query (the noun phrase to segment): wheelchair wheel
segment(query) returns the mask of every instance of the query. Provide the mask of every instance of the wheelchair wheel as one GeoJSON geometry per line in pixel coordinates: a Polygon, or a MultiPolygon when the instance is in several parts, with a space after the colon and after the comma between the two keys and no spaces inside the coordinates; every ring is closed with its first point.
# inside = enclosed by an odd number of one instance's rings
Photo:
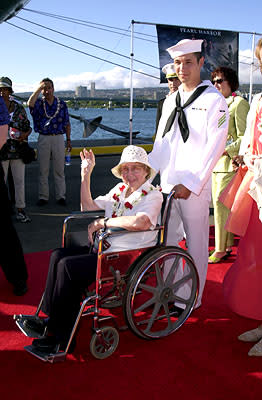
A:
{"type": "Polygon", "coordinates": [[[123,300],[123,311],[128,327],[137,335],[145,339],[154,339],[163,337],[169,335],[178,329],[187,319],[193,310],[198,294],[198,274],[192,258],[187,252],[180,248],[168,246],[154,249],[142,259],[137,264],[130,275],[127,285],[123,300]]]}
{"type": "Polygon", "coordinates": [[[90,344],[90,351],[93,356],[98,359],[104,359],[110,356],[116,349],[118,345],[119,341],[119,335],[118,331],[114,328],[109,326],[105,326],[100,329],[100,333],[94,333],[91,339],[90,344]]]}

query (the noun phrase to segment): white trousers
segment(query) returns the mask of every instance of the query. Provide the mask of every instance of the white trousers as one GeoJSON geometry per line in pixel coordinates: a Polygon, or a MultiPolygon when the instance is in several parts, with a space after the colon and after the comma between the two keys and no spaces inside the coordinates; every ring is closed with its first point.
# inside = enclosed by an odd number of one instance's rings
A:
{"type": "Polygon", "coordinates": [[[52,156],[52,161],[54,181],[55,187],[55,194],[56,200],[58,200],[65,197],[66,193],[65,176],[64,171],[65,149],[64,138],[63,134],[53,135],[44,135],[40,134],[38,140],[38,158],[40,171],[39,176],[39,199],[49,200],[49,185],[48,180],[49,176],[50,160],[52,156]]]}
{"type": "Polygon", "coordinates": [[[7,177],[9,165],[10,164],[11,169],[14,183],[15,193],[15,204],[16,208],[25,208],[25,191],[24,184],[25,170],[25,166],[24,162],[20,159],[13,159],[15,160],[10,160],[2,161],[2,165],[4,172],[4,176],[5,182],[7,181],[7,177]]]}
{"type": "MultiPolygon", "coordinates": [[[[200,306],[203,292],[206,280],[208,261],[209,221],[209,209],[211,194],[209,190],[203,190],[199,196],[192,193],[187,200],[181,199],[173,200],[168,227],[167,245],[175,245],[177,246],[181,238],[179,231],[179,226],[182,221],[186,237],[186,241],[189,253],[193,258],[198,272],[200,287],[196,307],[200,306]]],[[[188,298],[188,293],[185,292],[189,290],[185,285],[180,289],[186,293],[180,293],[184,298],[188,298]]],[[[184,274],[181,270],[181,276],[184,274]]]]}

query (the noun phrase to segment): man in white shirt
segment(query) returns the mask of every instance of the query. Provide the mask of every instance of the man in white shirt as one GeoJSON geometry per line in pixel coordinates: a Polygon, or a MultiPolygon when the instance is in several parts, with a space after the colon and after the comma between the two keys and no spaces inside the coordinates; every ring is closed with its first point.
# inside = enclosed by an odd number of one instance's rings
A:
{"type": "Polygon", "coordinates": [[[167,243],[169,245],[177,245],[180,239],[177,234],[177,227],[182,221],[186,235],[188,250],[195,262],[200,280],[199,294],[196,307],[200,306],[206,278],[208,259],[209,220],[209,208],[211,197],[211,174],[213,169],[224,150],[226,141],[228,126],[228,109],[224,98],[208,80],[201,81],[200,72],[204,62],[204,58],[201,53],[202,40],[193,40],[185,39],[166,50],[174,60],[175,69],[179,79],[182,83],[176,93],[168,97],[164,103],[153,149],[149,156],[149,162],[160,174],[163,193],[169,193],[174,187],[175,193],[172,209],[170,215],[167,243]]]}

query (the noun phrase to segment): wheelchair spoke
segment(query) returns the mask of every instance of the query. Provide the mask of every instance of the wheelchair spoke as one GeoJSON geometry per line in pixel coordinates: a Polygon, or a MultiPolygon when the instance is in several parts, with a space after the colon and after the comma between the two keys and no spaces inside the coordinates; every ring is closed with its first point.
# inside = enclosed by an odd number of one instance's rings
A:
{"type": "Polygon", "coordinates": [[[166,316],[168,323],[168,329],[171,329],[172,328],[172,324],[170,316],[170,312],[169,309],[168,304],[164,304],[164,306],[163,304],[166,316]]]}
{"type": "Polygon", "coordinates": [[[155,287],[151,286],[141,283],[137,286],[140,288],[152,293],[156,293],[156,291],[157,291],[155,287]]]}
{"type": "Polygon", "coordinates": [[[144,332],[148,333],[150,332],[154,322],[156,319],[158,313],[161,307],[161,304],[160,303],[156,303],[154,307],[153,312],[149,320],[147,327],[144,331],[144,332]]]}
{"type": "Polygon", "coordinates": [[[176,295],[175,294],[172,300],[172,301],[187,305],[191,303],[192,301],[192,299],[188,298],[190,299],[186,299],[176,295]]]}
{"type": "Polygon", "coordinates": [[[174,271],[176,270],[179,263],[179,257],[177,256],[174,261],[166,278],[165,283],[166,285],[170,285],[173,282],[174,278],[174,271]]]}
{"type": "Polygon", "coordinates": [[[192,279],[192,274],[190,274],[192,273],[188,274],[177,281],[173,283],[174,284],[169,287],[175,292],[178,290],[181,285],[192,279]]]}
{"type": "Polygon", "coordinates": [[[158,286],[161,286],[162,287],[164,283],[163,280],[160,267],[158,262],[156,262],[155,265],[156,276],[157,280],[158,286]]]}
{"type": "Polygon", "coordinates": [[[153,297],[147,301],[134,310],[134,314],[136,314],[144,310],[149,307],[153,304],[155,303],[155,298],[153,297]]]}
{"type": "Polygon", "coordinates": [[[97,345],[96,347],[96,351],[99,353],[103,353],[105,351],[105,347],[104,346],[100,344],[101,345],[97,345]]]}

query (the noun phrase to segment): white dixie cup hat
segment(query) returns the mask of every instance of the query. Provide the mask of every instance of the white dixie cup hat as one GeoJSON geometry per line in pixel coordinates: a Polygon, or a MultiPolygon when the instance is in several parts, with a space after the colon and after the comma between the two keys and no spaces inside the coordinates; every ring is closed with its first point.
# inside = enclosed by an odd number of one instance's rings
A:
{"type": "Polygon", "coordinates": [[[201,52],[201,49],[203,41],[202,39],[193,39],[195,40],[188,39],[184,39],[180,41],[175,45],[166,49],[170,55],[173,60],[177,57],[182,56],[186,54],[198,52],[201,52]]]}
{"type": "Polygon", "coordinates": [[[140,163],[146,165],[150,170],[149,175],[150,175],[148,179],[152,178],[156,175],[156,171],[152,168],[150,164],[149,164],[147,152],[141,147],[136,146],[132,145],[128,145],[123,151],[119,162],[116,166],[111,169],[112,174],[118,178],[121,178],[120,168],[122,164],[129,163],[140,163]]]}

